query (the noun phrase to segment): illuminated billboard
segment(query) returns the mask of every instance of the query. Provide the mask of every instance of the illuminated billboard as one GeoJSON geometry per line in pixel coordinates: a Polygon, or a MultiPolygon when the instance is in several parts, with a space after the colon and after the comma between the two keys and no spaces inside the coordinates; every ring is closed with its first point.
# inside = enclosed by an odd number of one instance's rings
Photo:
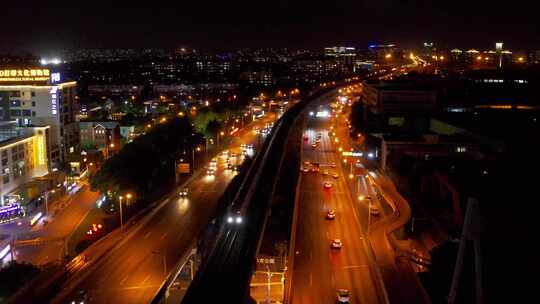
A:
{"type": "Polygon", "coordinates": [[[45,68],[34,68],[14,69],[0,68],[0,82],[29,82],[33,83],[38,82],[45,82],[49,81],[51,74],[50,70],[45,68]]]}

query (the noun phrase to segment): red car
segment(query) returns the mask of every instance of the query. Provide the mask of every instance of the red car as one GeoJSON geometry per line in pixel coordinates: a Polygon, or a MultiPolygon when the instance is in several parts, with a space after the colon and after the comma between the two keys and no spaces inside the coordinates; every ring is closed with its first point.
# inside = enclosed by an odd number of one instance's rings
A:
{"type": "Polygon", "coordinates": [[[323,187],[326,189],[330,189],[332,188],[332,184],[329,182],[324,182],[323,187]]]}

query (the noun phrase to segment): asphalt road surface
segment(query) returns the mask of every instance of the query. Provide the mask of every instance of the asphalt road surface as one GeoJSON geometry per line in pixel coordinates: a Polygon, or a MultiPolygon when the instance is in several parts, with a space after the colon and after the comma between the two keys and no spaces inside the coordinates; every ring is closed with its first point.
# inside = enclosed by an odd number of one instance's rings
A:
{"type": "MultiPolygon", "coordinates": [[[[181,198],[178,194],[174,193],[165,199],[165,203],[143,224],[111,251],[106,253],[94,266],[87,269],[81,264],[81,275],[76,275],[65,285],[65,290],[54,299],[53,303],[68,303],[77,298],[77,292],[87,293],[87,303],[149,303],[165,278],[163,263],[165,262],[167,273],[193,244],[194,240],[214,215],[218,199],[234,176],[232,172],[225,169],[225,161],[220,158],[216,175],[212,177],[208,176],[204,172],[193,180],[188,186],[189,194],[187,198],[181,198]]],[[[231,151],[238,153],[240,144],[257,144],[258,137],[252,129],[253,126],[263,126],[268,121],[274,118],[269,116],[248,126],[231,142],[231,151]]]]}
{"type": "Polygon", "coordinates": [[[308,121],[307,127],[304,133],[309,139],[304,141],[302,157],[303,161],[320,162],[320,172],[302,173],[296,237],[295,245],[294,270],[292,286],[292,303],[308,303],[312,304],[323,303],[335,303],[338,288],[348,289],[351,293],[351,303],[378,303],[383,302],[383,297],[380,292],[366,250],[364,237],[357,209],[353,204],[358,202],[353,200],[345,179],[348,175],[339,164],[339,159],[327,131],[330,125],[330,118],[319,118],[311,117],[308,121]],[[343,247],[338,250],[330,248],[332,240],[337,238],[342,240],[343,247]],[[335,209],[336,215],[334,220],[325,219],[328,209],[335,209]],[[319,147],[311,148],[319,131],[322,135],[319,147]],[[332,183],[332,189],[324,189],[322,184],[326,181],[332,183]],[[323,171],[328,171],[329,175],[323,176],[323,171]],[[336,172],[340,176],[336,178],[332,177],[336,172]]]}

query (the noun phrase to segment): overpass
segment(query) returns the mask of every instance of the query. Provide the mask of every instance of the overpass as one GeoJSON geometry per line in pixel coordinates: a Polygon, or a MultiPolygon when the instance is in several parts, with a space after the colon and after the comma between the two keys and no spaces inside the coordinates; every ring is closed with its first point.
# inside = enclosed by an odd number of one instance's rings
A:
{"type": "Polygon", "coordinates": [[[331,93],[335,87],[317,91],[295,105],[283,115],[276,125],[269,138],[257,156],[233,202],[232,206],[241,206],[242,214],[241,223],[227,223],[223,220],[214,246],[208,258],[200,267],[182,302],[186,304],[197,303],[211,303],[217,300],[222,303],[243,303],[249,299],[249,282],[268,213],[276,182],[276,178],[284,155],[285,147],[290,132],[307,105],[331,93]]]}

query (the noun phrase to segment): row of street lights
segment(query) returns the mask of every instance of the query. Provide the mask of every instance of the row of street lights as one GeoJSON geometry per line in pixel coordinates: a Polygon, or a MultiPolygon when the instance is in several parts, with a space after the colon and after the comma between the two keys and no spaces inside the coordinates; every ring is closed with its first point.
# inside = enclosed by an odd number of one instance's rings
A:
{"type": "MultiPolygon", "coordinates": [[[[123,216],[122,201],[124,198],[123,194],[118,197],[119,201],[120,221],[120,225],[122,229],[123,227],[123,216]]],[[[130,193],[126,193],[128,194],[125,194],[126,203],[129,207],[130,201],[131,197],[132,199],[132,194],[130,193]]]]}
{"type": "MultiPolygon", "coordinates": [[[[353,173],[353,161],[350,161],[350,172],[348,176],[349,179],[353,179],[357,176],[356,185],[356,189],[357,197],[360,202],[365,200],[367,198],[363,195],[360,195],[360,179],[362,175],[353,173]]],[[[368,213],[367,232],[369,235],[369,231],[371,219],[371,215],[372,201],[371,199],[367,199],[368,203],[368,213]]],[[[338,147],[339,156],[343,156],[343,164],[347,164],[348,160],[346,156],[342,155],[344,150],[342,146],[338,147]]],[[[362,138],[362,134],[358,132],[356,140],[358,141],[362,138]]],[[[337,145],[339,142],[339,138],[338,140],[337,135],[334,139],[334,143],[337,145]]],[[[331,131],[335,134],[334,130],[334,126],[331,126],[331,131]]],[[[350,150],[352,152],[355,150],[351,147],[350,150]]],[[[365,178],[370,178],[367,174],[365,178]]],[[[348,120],[345,121],[349,124],[348,120]]],[[[349,127],[350,129],[350,124],[349,127]]]]}

